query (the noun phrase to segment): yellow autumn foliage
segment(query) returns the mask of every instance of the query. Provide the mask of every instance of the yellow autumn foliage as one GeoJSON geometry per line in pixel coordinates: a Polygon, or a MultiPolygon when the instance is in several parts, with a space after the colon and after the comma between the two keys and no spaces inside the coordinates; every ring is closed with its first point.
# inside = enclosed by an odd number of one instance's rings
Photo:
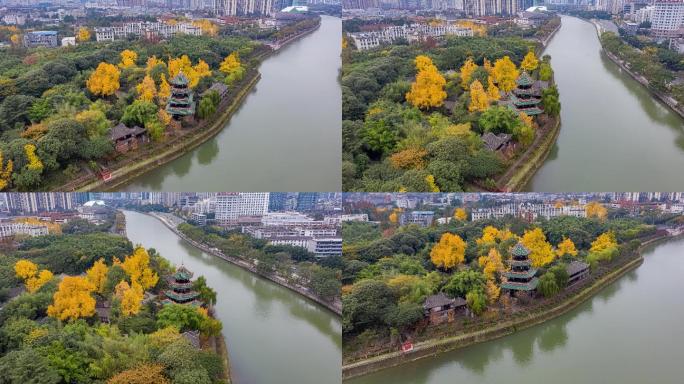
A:
{"type": "Polygon", "coordinates": [[[123,69],[128,68],[135,67],[138,56],[136,52],[131,50],[126,49],[120,53],[121,60],[119,64],[119,67],[123,69]]]}
{"type": "Polygon", "coordinates": [[[617,242],[614,234],[611,230],[598,236],[591,244],[590,252],[598,253],[613,248],[617,248],[617,242]]]}
{"type": "Polygon", "coordinates": [[[156,86],[154,81],[150,75],[146,75],[141,82],[136,86],[136,90],[138,94],[138,98],[143,101],[152,102],[157,94],[156,86]]]}
{"type": "Polygon", "coordinates": [[[16,262],[14,268],[17,277],[21,278],[22,280],[26,280],[37,275],[38,270],[38,266],[34,263],[28,260],[22,259],[16,262]]]}
{"type": "Polygon", "coordinates": [[[526,55],[520,65],[521,68],[526,71],[530,72],[536,69],[539,65],[539,61],[534,53],[531,49],[526,55]]]}
{"type": "Polygon", "coordinates": [[[102,62],[91,75],[87,81],[86,84],[90,92],[96,95],[107,96],[114,94],[119,89],[120,85],[119,81],[120,75],[119,69],[114,65],[102,62]]]}
{"type": "Polygon", "coordinates": [[[47,309],[48,316],[56,318],[60,320],[76,320],[80,318],[87,318],[94,315],[96,302],[91,293],[95,291],[95,286],[84,277],[76,276],[67,276],[59,283],[58,290],[53,297],[53,304],[49,305],[47,309]]]}
{"type": "Polygon", "coordinates": [[[486,256],[482,256],[478,258],[478,262],[479,266],[483,268],[483,272],[487,279],[492,280],[496,278],[496,274],[505,271],[505,267],[503,263],[502,258],[500,254],[496,248],[491,248],[486,256]]]}
{"type": "Polygon", "coordinates": [[[555,259],[555,254],[551,245],[546,239],[546,237],[541,228],[536,228],[531,230],[527,230],[522,237],[521,242],[530,252],[529,256],[532,264],[536,268],[541,267],[550,263],[555,259]]]}
{"type": "Polygon", "coordinates": [[[13,162],[11,159],[4,163],[3,154],[0,148],[0,191],[6,188],[9,184],[11,180],[11,176],[13,171],[13,162]]]}
{"type": "Polygon", "coordinates": [[[445,90],[446,80],[439,72],[437,68],[428,56],[418,55],[415,60],[416,67],[418,71],[415,82],[412,82],[411,89],[406,95],[406,100],[418,108],[425,109],[441,106],[447,95],[445,90]]]}
{"type": "Polygon", "coordinates": [[[564,237],[562,241],[558,244],[556,252],[557,256],[560,257],[565,255],[568,254],[572,256],[577,256],[578,252],[573,241],[569,238],[564,237]]]}
{"type": "Polygon", "coordinates": [[[103,258],[100,258],[91,268],[86,271],[86,277],[95,287],[95,291],[101,294],[105,291],[104,290],[108,269],[107,265],[105,263],[103,258]]]}
{"type": "Polygon", "coordinates": [[[158,281],[158,275],[150,268],[149,261],[150,261],[148,252],[142,247],[137,247],[132,255],[126,257],[121,266],[130,278],[132,285],[138,284],[145,290],[154,287],[158,281]]]}
{"type": "Polygon", "coordinates": [[[472,57],[468,57],[468,58],[460,68],[460,73],[461,85],[464,90],[467,90],[470,86],[471,80],[473,73],[477,70],[478,66],[474,63],[472,57]]]}
{"type": "Polygon", "coordinates": [[[465,209],[463,208],[457,208],[454,212],[453,217],[458,220],[461,221],[466,221],[467,219],[467,213],[465,209]]]}
{"type": "Polygon", "coordinates": [[[395,153],[391,155],[390,160],[392,166],[398,169],[420,169],[424,168],[425,164],[425,158],[428,153],[425,149],[417,147],[411,147],[395,153]]]}
{"type": "Polygon", "coordinates": [[[36,146],[32,144],[27,144],[23,147],[29,163],[25,166],[30,170],[39,171],[39,172],[43,170],[43,163],[38,157],[35,152],[36,150],[36,146]]]}
{"type": "Polygon", "coordinates": [[[593,201],[585,205],[585,210],[587,217],[591,218],[595,217],[601,220],[605,220],[607,216],[607,209],[603,205],[595,201],[593,201]]]}
{"type": "Polygon", "coordinates": [[[489,99],[489,101],[498,101],[500,98],[500,91],[499,89],[494,83],[491,76],[488,79],[487,95],[489,99]]]}
{"type": "Polygon", "coordinates": [[[131,287],[126,281],[121,281],[115,288],[115,295],[120,301],[121,311],[124,316],[130,316],[139,313],[144,295],[143,289],[139,284],[133,283],[131,287]]]}
{"type": "Polygon", "coordinates": [[[430,253],[431,261],[435,266],[447,269],[452,268],[461,263],[465,260],[465,254],[466,244],[464,240],[458,235],[446,232],[440,237],[440,241],[434,245],[430,253]]]}
{"type": "Polygon", "coordinates": [[[48,282],[53,279],[53,273],[48,270],[41,270],[37,276],[27,279],[25,283],[28,293],[34,293],[48,282]]]}
{"type": "Polygon", "coordinates": [[[91,34],[87,27],[80,27],[77,34],[77,40],[80,42],[85,42],[90,40],[91,36],[91,34]]]}
{"type": "Polygon", "coordinates": [[[468,108],[470,112],[480,111],[484,111],[489,108],[489,98],[482,85],[479,80],[474,80],[470,85],[470,102],[468,108]]]}
{"type": "Polygon", "coordinates": [[[516,66],[507,55],[502,58],[497,60],[496,60],[491,73],[499,89],[505,92],[509,92],[516,87],[516,81],[520,74],[516,66]]]}
{"type": "Polygon", "coordinates": [[[241,68],[241,63],[239,59],[239,56],[237,52],[233,52],[225,57],[225,58],[220,65],[219,70],[225,74],[228,75],[241,68]]]}

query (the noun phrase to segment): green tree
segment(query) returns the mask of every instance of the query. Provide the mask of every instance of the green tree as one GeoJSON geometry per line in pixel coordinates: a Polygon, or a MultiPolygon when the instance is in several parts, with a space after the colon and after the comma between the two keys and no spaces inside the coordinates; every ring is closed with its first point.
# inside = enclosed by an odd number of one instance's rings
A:
{"type": "Polygon", "coordinates": [[[559,115],[561,107],[560,103],[558,90],[556,86],[554,85],[542,91],[542,104],[544,108],[545,113],[551,116],[555,117],[559,115]]]}
{"type": "Polygon", "coordinates": [[[547,272],[539,278],[539,282],[537,288],[540,293],[546,297],[550,297],[555,295],[560,292],[560,288],[558,285],[556,277],[553,272],[547,272]]]}
{"type": "Polygon", "coordinates": [[[475,270],[469,269],[460,271],[454,274],[449,281],[444,287],[443,290],[452,297],[464,297],[467,293],[477,291],[484,292],[486,284],[486,278],[484,274],[475,270]]]}
{"type": "Polygon", "coordinates": [[[215,114],[217,109],[215,104],[211,97],[205,96],[200,101],[198,109],[198,115],[201,119],[205,119],[210,117],[215,114]]]}
{"type": "Polygon", "coordinates": [[[504,133],[513,134],[522,123],[515,112],[508,108],[503,106],[494,106],[483,112],[478,120],[478,125],[483,132],[491,132],[495,134],[504,133]]]}
{"type": "Polygon", "coordinates": [[[163,307],[157,314],[157,326],[160,328],[164,328],[172,326],[178,329],[182,332],[190,330],[200,330],[203,323],[204,317],[195,307],[176,304],[170,304],[163,307]]]}
{"type": "Polygon", "coordinates": [[[51,366],[48,360],[32,348],[28,348],[20,350],[12,351],[0,359],[0,383],[7,384],[57,384],[62,382],[62,379],[55,369],[51,366]]]}
{"type": "Polygon", "coordinates": [[[479,316],[486,308],[486,303],[487,297],[482,291],[478,290],[474,290],[466,293],[466,302],[468,307],[474,314],[479,316]]]}
{"type": "Polygon", "coordinates": [[[193,283],[193,289],[200,293],[199,299],[207,305],[216,305],[217,296],[216,292],[212,288],[207,285],[205,276],[199,276],[193,283]]]}
{"type": "Polygon", "coordinates": [[[156,117],[158,109],[154,103],[140,100],[136,100],[128,106],[127,106],[121,119],[121,122],[130,127],[137,125],[143,127],[146,122],[156,117]]]}

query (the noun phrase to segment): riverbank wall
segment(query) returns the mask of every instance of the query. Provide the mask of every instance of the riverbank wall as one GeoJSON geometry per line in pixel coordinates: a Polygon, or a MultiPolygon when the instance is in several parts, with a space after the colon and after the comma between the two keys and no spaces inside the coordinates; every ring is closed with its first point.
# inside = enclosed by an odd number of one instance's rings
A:
{"type": "Polygon", "coordinates": [[[651,88],[647,79],[633,72],[626,66],[625,62],[612,53],[603,48],[603,43],[601,40],[601,33],[603,32],[603,28],[599,23],[594,20],[590,21],[595,26],[603,54],[611,61],[619,67],[637,82],[651,93],[651,95],[664,104],[671,110],[677,114],[684,120],[684,110],[679,106],[677,102],[667,95],[651,88]]]}
{"type": "Polygon", "coordinates": [[[437,340],[430,340],[415,344],[413,350],[409,352],[394,352],[381,355],[371,358],[344,365],[342,369],[342,378],[345,380],[364,375],[449,351],[500,338],[545,322],[562,315],[574,309],[584,302],[592,297],[608,285],[614,282],[643,263],[644,259],[642,254],[645,247],[664,241],[683,236],[662,236],[643,242],[637,250],[638,257],[627,262],[619,268],[605,275],[595,282],[567,300],[553,307],[523,318],[510,320],[485,329],[437,340]]]}
{"type": "Polygon", "coordinates": [[[215,345],[215,350],[218,356],[220,356],[223,366],[224,375],[222,379],[227,384],[232,384],[232,378],[230,366],[230,360],[227,347],[225,337],[221,336],[216,336],[214,341],[215,345]]]}
{"type": "MultiPolygon", "coordinates": [[[[134,179],[155,168],[172,161],[190,152],[222,131],[227,122],[242,105],[246,97],[253,89],[261,78],[261,74],[256,70],[247,73],[248,80],[236,95],[224,105],[220,104],[218,108],[219,113],[207,127],[181,138],[178,142],[162,148],[157,152],[150,156],[127,163],[117,168],[111,169],[111,178],[105,181],[93,175],[82,180],[71,181],[64,185],[60,186],[59,190],[78,191],[85,192],[99,190],[114,190],[130,182],[134,179]]],[[[261,62],[276,54],[284,47],[303,38],[319,29],[321,24],[320,19],[318,23],[313,27],[289,37],[274,49],[266,50],[255,59],[261,62]]]]}
{"type": "Polygon", "coordinates": [[[541,45],[545,48],[548,44],[549,42],[555,35],[560,29],[562,25],[562,23],[559,23],[559,25],[544,39],[540,41],[541,45]]]}
{"type": "Polygon", "coordinates": [[[498,183],[504,192],[520,191],[529,183],[532,178],[544,163],[557,140],[560,133],[561,119],[560,114],[553,122],[550,130],[547,134],[537,145],[533,147],[512,165],[504,176],[498,183]]]}
{"type": "Polygon", "coordinates": [[[133,179],[153,169],[178,158],[184,155],[218,134],[222,131],[226,123],[242,104],[244,100],[261,78],[261,76],[258,71],[254,71],[252,76],[236,96],[226,105],[220,105],[221,114],[212,122],[210,126],[192,134],[180,142],[161,150],[156,154],[139,161],[124,166],[111,171],[111,178],[107,181],[97,179],[77,188],[77,191],[84,192],[96,190],[112,190],[129,182],[133,179]]]}
{"type": "Polygon", "coordinates": [[[241,268],[253,273],[274,283],[291,290],[327,309],[339,316],[342,315],[341,303],[338,305],[326,301],[314,294],[304,287],[292,284],[280,276],[265,275],[258,273],[254,265],[244,260],[226,255],[215,249],[191,239],[180,231],[173,225],[167,221],[164,217],[153,212],[151,213],[145,213],[159,220],[164,225],[181,238],[202,251],[224,260],[241,268]]]}

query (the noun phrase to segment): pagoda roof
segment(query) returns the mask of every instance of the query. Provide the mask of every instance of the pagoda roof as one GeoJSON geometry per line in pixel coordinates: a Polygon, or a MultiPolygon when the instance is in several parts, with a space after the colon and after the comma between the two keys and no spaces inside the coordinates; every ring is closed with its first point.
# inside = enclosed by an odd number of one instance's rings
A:
{"type": "Polygon", "coordinates": [[[166,296],[173,301],[178,302],[186,302],[195,299],[199,296],[199,293],[194,291],[184,292],[177,292],[170,290],[165,291],[166,296]]]}
{"type": "Polygon", "coordinates": [[[530,252],[522,243],[518,242],[513,248],[511,251],[511,255],[519,257],[527,256],[531,253],[530,252]]]}
{"type": "MultiPolygon", "coordinates": [[[[181,304],[185,305],[189,305],[198,307],[202,306],[202,302],[201,302],[197,300],[192,300],[192,301],[184,303],[181,304]]],[[[164,299],[162,302],[162,304],[166,305],[171,304],[180,304],[170,299],[164,299]]]]}
{"type": "Polygon", "coordinates": [[[528,116],[532,116],[542,114],[543,112],[543,110],[535,106],[536,107],[526,108],[519,108],[518,111],[521,112],[525,112],[528,116]]]}
{"type": "Polygon", "coordinates": [[[535,83],[534,82],[534,81],[529,75],[526,71],[523,71],[517,79],[515,83],[519,86],[529,86],[535,83]]]}
{"type": "Polygon", "coordinates": [[[194,98],[192,94],[187,94],[185,97],[181,98],[172,96],[168,98],[167,105],[175,103],[178,104],[188,104],[188,105],[193,103],[194,98]]]}
{"type": "Polygon", "coordinates": [[[193,282],[189,281],[184,283],[178,282],[178,280],[170,279],[169,283],[168,281],[169,286],[175,290],[184,289],[192,289],[193,285],[193,282]]]}
{"type": "Polygon", "coordinates": [[[512,91],[514,95],[519,96],[523,95],[524,96],[535,96],[540,97],[541,95],[541,89],[537,86],[536,85],[529,88],[517,88],[512,91]]]}
{"type": "Polygon", "coordinates": [[[541,101],[540,99],[536,98],[522,98],[518,97],[515,95],[511,95],[510,101],[517,107],[524,106],[536,105],[540,103],[541,101]]]}
{"type": "Polygon", "coordinates": [[[513,267],[529,267],[531,264],[532,263],[528,260],[510,260],[510,266],[513,267]]]}
{"type": "Polygon", "coordinates": [[[503,273],[504,276],[508,278],[520,278],[518,279],[532,278],[536,275],[537,269],[533,268],[528,269],[530,270],[520,271],[516,271],[510,270],[503,273]]]}
{"type": "Polygon", "coordinates": [[[173,275],[174,279],[179,280],[189,280],[193,277],[193,273],[187,269],[184,265],[179,266],[176,271],[173,275]]]}
{"type": "Polygon", "coordinates": [[[172,85],[188,85],[189,81],[186,75],[181,71],[168,82],[172,85]]]}
{"type": "Polygon", "coordinates": [[[529,291],[535,290],[538,284],[538,280],[536,277],[527,282],[511,282],[507,281],[502,283],[500,287],[504,289],[512,290],[529,291]]]}

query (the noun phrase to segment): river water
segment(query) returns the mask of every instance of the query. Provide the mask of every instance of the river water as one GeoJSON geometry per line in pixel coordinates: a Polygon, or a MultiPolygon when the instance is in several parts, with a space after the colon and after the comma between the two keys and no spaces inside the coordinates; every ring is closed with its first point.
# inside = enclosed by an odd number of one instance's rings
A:
{"type": "Polygon", "coordinates": [[[338,79],[341,62],[341,19],[323,15],[321,25],[317,31],[285,47],[278,53],[265,60],[259,68],[262,78],[219,134],[183,156],[160,167],[151,170],[120,189],[132,191],[231,191],[341,191],[341,90],[338,79]]]}
{"type": "Polygon", "coordinates": [[[384,383],[401,384],[443,384],[452,383],[523,384],[551,382],[557,384],[594,383],[607,383],[635,384],[650,383],[669,384],[682,383],[682,362],[684,358],[684,334],[681,330],[681,320],[684,316],[681,293],[684,288],[684,241],[680,238],[646,249],[644,263],[601,291],[594,297],[568,313],[546,323],[503,338],[428,358],[349,381],[348,384],[384,383]]]}
{"type": "Polygon", "coordinates": [[[177,265],[183,264],[197,276],[202,275],[206,277],[208,285],[217,291],[216,315],[223,323],[223,333],[227,342],[233,379],[236,384],[294,383],[301,384],[332,384],[340,382],[341,350],[341,323],[337,317],[327,310],[284,288],[258,277],[227,262],[199,250],[180,238],[155,218],[141,213],[125,211],[128,237],[134,244],[140,244],[146,248],[154,248],[165,258],[177,265]]]}
{"type": "Polygon", "coordinates": [[[562,16],[562,26],[548,46],[545,53],[551,56],[560,95],[562,124],[558,140],[545,163],[527,186],[525,190],[546,192],[652,190],[684,190],[684,182],[681,171],[684,167],[684,120],[661,103],[655,100],[647,90],[602,54],[595,27],[590,23],[570,16],[562,16]]]}

